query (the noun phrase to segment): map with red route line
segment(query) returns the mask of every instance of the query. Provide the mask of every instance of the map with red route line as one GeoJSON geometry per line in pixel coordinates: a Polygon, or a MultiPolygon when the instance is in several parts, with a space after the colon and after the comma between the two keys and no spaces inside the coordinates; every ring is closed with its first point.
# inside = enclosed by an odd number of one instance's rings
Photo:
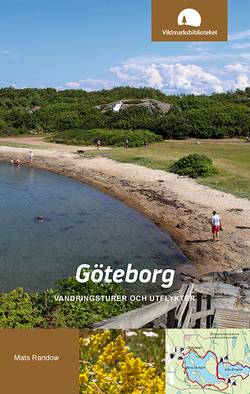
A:
{"type": "Polygon", "coordinates": [[[205,393],[250,394],[250,334],[249,330],[202,330],[188,329],[186,330],[167,330],[166,339],[166,352],[167,370],[166,381],[168,394],[192,394],[205,393]]]}

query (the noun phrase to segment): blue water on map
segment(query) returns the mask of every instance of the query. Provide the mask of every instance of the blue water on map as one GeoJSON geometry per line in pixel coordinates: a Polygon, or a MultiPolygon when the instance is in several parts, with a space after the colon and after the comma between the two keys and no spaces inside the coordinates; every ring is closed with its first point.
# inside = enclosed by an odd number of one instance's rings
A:
{"type": "Polygon", "coordinates": [[[195,351],[190,351],[184,359],[184,366],[187,372],[189,379],[193,381],[198,383],[203,386],[209,384],[213,385],[220,384],[220,380],[216,378],[216,374],[212,374],[207,370],[206,365],[211,359],[214,361],[214,366],[215,366],[214,370],[216,370],[217,360],[215,354],[211,352],[207,353],[204,358],[200,357],[195,351]]]}
{"type": "MultiPolygon", "coordinates": [[[[13,167],[7,164],[0,164],[0,292],[9,291],[19,286],[29,291],[38,291],[53,287],[56,280],[75,275],[77,267],[81,264],[104,264],[104,267],[111,265],[113,269],[127,268],[128,263],[132,263],[139,271],[144,268],[157,269],[176,268],[189,262],[168,234],[157,227],[152,221],[120,201],[84,184],[63,176],[56,175],[48,172],[23,166],[19,167],[13,167]],[[37,223],[35,218],[39,216],[45,217],[44,222],[37,223]]],[[[129,286],[128,291],[135,290],[143,294],[154,293],[161,293],[164,289],[158,284],[142,284],[138,282],[129,286]]]]}
{"type": "Polygon", "coordinates": [[[232,365],[228,363],[224,363],[222,362],[218,364],[218,373],[219,377],[226,379],[227,379],[234,376],[240,375],[244,378],[247,377],[250,373],[250,367],[241,365],[242,364],[236,364],[232,365]]]}
{"type": "Polygon", "coordinates": [[[237,337],[232,337],[232,347],[235,348],[237,343],[237,337]]]}
{"type": "Polygon", "coordinates": [[[250,367],[244,366],[239,363],[233,365],[227,362],[222,362],[218,363],[218,371],[217,368],[217,358],[215,354],[211,351],[207,353],[204,357],[199,356],[195,351],[191,350],[184,359],[183,364],[184,367],[189,380],[197,383],[203,386],[210,385],[219,386],[223,378],[226,382],[230,378],[236,376],[240,376],[244,379],[250,375],[250,367]],[[211,374],[207,368],[207,363],[210,362],[210,366],[211,374]]]}

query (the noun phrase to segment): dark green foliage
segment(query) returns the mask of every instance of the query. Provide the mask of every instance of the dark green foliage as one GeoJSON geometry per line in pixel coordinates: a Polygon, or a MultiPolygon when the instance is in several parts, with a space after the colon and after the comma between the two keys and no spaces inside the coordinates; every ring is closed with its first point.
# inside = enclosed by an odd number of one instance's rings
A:
{"type": "Polygon", "coordinates": [[[135,305],[128,302],[108,302],[104,301],[92,302],[62,302],[54,300],[55,295],[79,295],[83,296],[96,295],[103,295],[107,296],[116,294],[117,295],[124,295],[125,293],[123,288],[115,284],[96,284],[90,281],[83,285],[79,283],[73,278],[59,281],[55,290],[49,290],[43,293],[41,297],[41,304],[46,306],[42,312],[48,327],[63,327],[80,328],[89,327],[97,322],[122,313],[132,309],[135,305]]]}
{"type": "Polygon", "coordinates": [[[76,296],[102,295],[104,296],[115,295],[125,295],[125,290],[120,286],[116,284],[96,284],[90,281],[84,284],[80,284],[72,277],[57,282],[55,289],[50,289],[42,293],[27,293],[22,289],[16,289],[8,293],[0,294],[0,328],[30,328],[34,327],[53,328],[65,327],[78,328],[90,327],[94,323],[122,313],[135,308],[139,304],[126,302],[112,302],[100,301],[96,302],[60,301],[55,299],[56,296],[76,296]]]}
{"type": "Polygon", "coordinates": [[[54,89],[20,89],[8,88],[0,89],[0,135],[6,135],[32,133],[62,133],[69,130],[119,129],[124,130],[149,130],[167,139],[202,138],[220,138],[246,136],[250,136],[250,87],[243,91],[238,90],[232,93],[214,94],[210,96],[168,96],[158,90],[147,88],[118,87],[113,89],[96,92],[88,92],[81,90],[72,90],[58,91],[54,89]],[[128,100],[131,105],[139,103],[143,99],[154,99],[172,104],[172,108],[169,113],[165,114],[158,110],[150,111],[146,108],[141,106],[130,107],[117,113],[111,111],[103,112],[95,106],[124,100],[128,100]]]}
{"type": "Polygon", "coordinates": [[[43,325],[43,318],[38,311],[38,307],[34,301],[33,296],[23,291],[23,289],[19,288],[14,290],[7,294],[5,293],[0,295],[0,328],[30,328],[43,325]]]}
{"type": "Polygon", "coordinates": [[[146,108],[140,107],[131,107],[114,114],[111,110],[108,114],[107,112],[106,117],[107,125],[109,128],[120,129],[125,129],[129,130],[130,129],[134,130],[139,129],[150,129],[152,122],[152,118],[155,120],[162,115],[156,112],[152,115],[146,108]]]}
{"type": "Polygon", "coordinates": [[[52,139],[55,142],[60,143],[64,143],[78,145],[91,145],[95,144],[98,139],[101,139],[101,145],[103,146],[107,145],[123,147],[127,138],[129,141],[129,147],[136,147],[143,146],[145,142],[150,143],[158,141],[161,141],[162,137],[151,132],[146,130],[131,130],[97,129],[93,130],[68,130],[64,132],[60,132],[55,134],[52,139]]]}
{"type": "Polygon", "coordinates": [[[239,89],[238,89],[234,92],[230,92],[217,94],[213,94],[212,97],[214,100],[218,101],[234,103],[240,104],[244,104],[250,107],[250,87],[247,87],[244,91],[239,89]]]}
{"type": "Polygon", "coordinates": [[[184,176],[188,176],[192,178],[205,177],[207,177],[216,173],[216,170],[211,159],[203,155],[196,154],[192,154],[182,158],[177,161],[170,167],[170,171],[179,175],[184,176]]]}

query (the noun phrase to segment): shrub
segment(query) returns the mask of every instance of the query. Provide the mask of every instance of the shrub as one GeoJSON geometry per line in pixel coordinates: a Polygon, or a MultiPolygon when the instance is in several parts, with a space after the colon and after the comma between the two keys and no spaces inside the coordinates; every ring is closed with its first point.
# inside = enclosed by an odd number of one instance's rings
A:
{"type": "Polygon", "coordinates": [[[97,129],[91,130],[69,130],[62,133],[56,133],[52,139],[53,141],[63,143],[78,145],[91,145],[95,144],[98,139],[101,139],[101,144],[105,146],[106,145],[117,146],[119,147],[124,146],[125,140],[128,139],[130,147],[134,147],[143,146],[145,142],[150,143],[162,140],[162,137],[154,133],[147,130],[137,130],[97,129]]]}
{"type": "Polygon", "coordinates": [[[184,176],[188,176],[192,178],[205,177],[207,177],[216,173],[216,170],[211,159],[203,155],[195,154],[191,154],[189,155],[184,157],[177,161],[170,167],[170,171],[179,175],[184,176]]]}
{"type": "MultiPolygon", "coordinates": [[[[80,390],[80,394],[102,393],[147,394],[165,394],[165,376],[164,372],[157,371],[157,367],[151,355],[150,363],[143,361],[141,357],[134,354],[130,349],[121,335],[119,335],[112,339],[112,332],[105,329],[105,331],[95,333],[86,338],[80,338],[80,372],[79,376],[80,390]]],[[[159,353],[162,350],[158,349],[159,353]]]]}
{"type": "Polygon", "coordinates": [[[70,278],[59,280],[56,284],[55,289],[50,289],[40,293],[27,293],[21,288],[16,289],[8,293],[4,293],[0,294],[0,328],[31,328],[35,327],[50,328],[80,328],[89,327],[95,323],[120,314],[126,312],[139,306],[137,302],[121,302],[117,301],[107,302],[103,301],[83,302],[74,301],[70,302],[64,302],[56,299],[56,296],[62,295],[69,296],[75,295],[82,296],[95,296],[126,295],[125,291],[120,285],[112,283],[97,284],[90,281],[83,285],[77,282],[75,278],[71,277],[70,278]]]}
{"type": "Polygon", "coordinates": [[[18,134],[40,130],[46,133],[51,132],[61,133],[75,129],[83,130],[102,129],[137,130],[148,130],[160,135],[165,139],[202,138],[218,138],[248,136],[250,132],[250,87],[245,90],[208,96],[182,95],[166,95],[158,90],[147,88],[118,87],[113,89],[91,92],[80,90],[72,90],[58,91],[52,88],[42,89],[22,89],[6,88],[0,89],[0,133],[5,130],[10,131],[14,134],[18,134]],[[146,108],[136,105],[143,99],[156,99],[164,103],[170,103],[172,107],[168,114],[164,114],[159,110],[150,111],[146,108]],[[117,113],[112,111],[102,112],[95,106],[113,103],[120,100],[127,100],[132,106],[117,113]]]}
{"type": "Polygon", "coordinates": [[[130,301],[122,302],[117,301],[107,302],[104,300],[88,302],[80,302],[76,301],[68,302],[61,302],[56,300],[55,296],[61,295],[68,296],[76,295],[81,296],[109,296],[113,294],[124,296],[126,292],[120,285],[112,283],[97,284],[90,281],[84,284],[84,285],[77,282],[75,278],[71,277],[67,279],[59,280],[56,284],[56,288],[48,290],[40,295],[40,300],[36,301],[41,310],[41,313],[46,321],[47,322],[43,325],[49,328],[67,328],[83,328],[92,326],[95,323],[112,317],[128,311],[138,306],[140,304],[128,302],[130,301]]]}
{"type": "Polygon", "coordinates": [[[22,288],[18,288],[8,293],[4,293],[0,295],[0,328],[30,328],[43,325],[43,319],[38,310],[37,306],[34,304],[32,295],[28,294],[22,288]]]}

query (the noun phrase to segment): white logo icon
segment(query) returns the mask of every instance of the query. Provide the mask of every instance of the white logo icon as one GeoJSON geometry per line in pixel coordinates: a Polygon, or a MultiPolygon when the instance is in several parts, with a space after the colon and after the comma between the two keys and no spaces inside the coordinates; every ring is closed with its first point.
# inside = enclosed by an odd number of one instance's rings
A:
{"type": "Polygon", "coordinates": [[[200,27],[201,25],[201,16],[197,10],[189,8],[188,9],[184,9],[178,16],[178,25],[181,26],[187,26],[200,27]]]}

